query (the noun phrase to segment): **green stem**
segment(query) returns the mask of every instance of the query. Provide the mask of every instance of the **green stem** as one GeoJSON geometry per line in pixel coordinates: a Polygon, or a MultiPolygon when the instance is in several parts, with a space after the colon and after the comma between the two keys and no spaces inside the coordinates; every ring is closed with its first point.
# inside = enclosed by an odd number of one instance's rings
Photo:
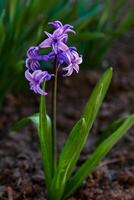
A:
{"type": "Polygon", "coordinates": [[[52,168],[53,172],[53,176],[54,175],[57,163],[57,155],[56,140],[56,113],[57,97],[57,80],[58,66],[57,57],[55,58],[54,67],[54,75],[52,89],[52,159],[53,165],[52,163],[53,170],[52,168]]]}

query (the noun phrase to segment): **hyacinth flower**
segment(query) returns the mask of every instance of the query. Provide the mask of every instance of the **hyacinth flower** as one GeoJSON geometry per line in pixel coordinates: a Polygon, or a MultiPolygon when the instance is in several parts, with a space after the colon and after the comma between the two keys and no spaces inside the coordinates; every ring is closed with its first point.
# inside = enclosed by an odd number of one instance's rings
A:
{"type": "Polygon", "coordinates": [[[64,76],[68,76],[72,75],[72,74],[74,70],[78,73],[79,71],[79,66],[82,62],[82,56],[79,56],[79,55],[75,50],[71,49],[69,50],[68,50],[66,54],[67,56],[66,62],[68,65],[68,66],[63,68],[64,71],[67,71],[66,75],[65,73],[64,76]]]}
{"type": "Polygon", "coordinates": [[[41,88],[41,84],[46,81],[51,79],[52,75],[50,75],[47,71],[37,70],[36,70],[32,73],[31,73],[27,70],[26,69],[25,75],[26,79],[30,82],[30,89],[34,91],[36,94],[38,93],[42,95],[47,95],[47,92],[43,91],[41,88]]]}
{"type": "MultiPolygon", "coordinates": [[[[64,67],[62,67],[63,72],[66,72],[62,75],[65,76],[70,76],[73,72],[74,71],[79,72],[79,66],[82,62],[82,56],[79,56],[75,47],[71,47],[67,46],[68,37],[68,33],[72,33],[75,34],[75,31],[73,30],[73,26],[72,26],[68,24],[63,25],[61,22],[57,21],[53,22],[50,22],[49,25],[52,25],[55,29],[53,33],[51,34],[45,31],[45,35],[46,34],[48,38],[47,38],[37,46],[30,47],[27,52],[26,65],[26,67],[28,70],[33,72],[40,69],[41,65],[40,62],[43,61],[44,63],[48,61],[55,62],[55,72],[54,70],[55,78],[56,80],[57,76],[57,71],[60,66],[59,65],[64,64],[64,67]],[[46,55],[44,55],[40,54],[40,50],[45,49],[50,47],[50,52],[46,55]]],[[[40,94],[39,90],[36,90],[35,86],[30,88],[35,92],[35,91],[40,94]]],[[[26,78],[30,83],[30,85],[32,85],[31,81],[26,77],[26,78]]],[[[45,91],[44,95],[48,94],[45,91]]],[[[29,72],[27,71],[26,75],[29,72]]]]}
{"type": "Polygon", "coordinates": [[[40,65],[40,62],[38,61],[47,61],[48,59],[48,55],[39,55],[39,47],[33,46],[35,47],[30,47],[27,52],[26,66],[29,70],[31,69],[33,71],[39,69],[40,65]]]}
{"type": "Polygon", "coordinates": [[[57,101],[56,103],[57,95],[57,77],[62,70],[63,77],[69,76],[74,72],[79,73],[79,66],[82,62],[82,56],[79,55],[75,47],[70,47],[67,45],[68,37],[68,33],[75,33],[72,25],[64,25],[59,21],[57,21],[48,23],[54,28],[54,32],[52,34],[45,32],[48,37],[42,42],[38,46],[29,48],[27,53],[25,77],[29,82],[31,90],[40,95],[40,107],[39,112],[22,120],[16,124],[16,128],[22,126],[31,120],[35,125],[37,127],[40,145],[41,154],[47,192],[47,200],[64,200],[69,198],[83,182],[92,172],[99,163],[110,150],[127,131],[134,123],[134,115],[121,118],[109,126],[98,140],[94,152],[85,160],[81,166],[77,166],[77,170],[74,171],[81,153],[87,140],[96,117],[101,106],[110,84],[112,77],[112,68],[107,69],[97,84],[88,100],[81,117],[75,124],[70,133],[65,144],[62,149],[60,155],[57,155],[56,140],[56,111],[57,101]],[[52,87],[52,111],[51,118],[48,116],[45,101],[47,93],[44,88],[50,80],[53,82],[52,87]],[[41,63],[51,62],[53,65],[53,72],[49,72],[45,70],[41,70],[41,63]],[[42,55],[39,51],[46,48],[50,48],[50,52],[46,55],[42,55]]]}
{"type": "Polygon", "coordinates": [[[72,30],[73,26],[66,24],[67,25],[62,25],[62,23],[58,21],[49,23],[51,25],[55,28],[57,29],[52,33],[54,34],[51,34],[45,31],[45,34],[49,37],[43,41],[39,46],[41,48],[45,48],[52,47],[53,50],[56,55],[60,49],[61,50],[64,52],[68,50],[68,45],[67,47],[66,43],[68,39],[68,35],[66,34],[71,33],[75,34],[75,32],[76,31],[72,30]]]}

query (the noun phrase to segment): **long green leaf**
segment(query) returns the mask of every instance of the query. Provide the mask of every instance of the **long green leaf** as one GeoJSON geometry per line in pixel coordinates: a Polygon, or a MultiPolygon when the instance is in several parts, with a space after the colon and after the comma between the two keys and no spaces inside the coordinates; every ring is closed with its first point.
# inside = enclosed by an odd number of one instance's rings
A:
{"type": "Polygon", "coordinates": [[[39,138],[41,154],[43,163],[44,172],[46,179],[46,183],[48,191],[51,184],[52,178],[52,141],[51,121],[49,117],[48,117],[46,113],[45,98],[44,96],[41,96],[40,105],[40,112],[39,114],[37,113],[31,116],[25,118],[21,120],[13,126],[13,130],[17,130],[32,122],[33,123],[35,124],[38,130],[39,134],[39,138]]]}
{"type": "Polygon", "coordinates": [[[48,192],[51,184],[52,178],[52,139],[51,128],[48,132],[47,118],[46,109],[45,100],[45,96],[42,96],[41,94],[40,105],[39,122],[39,135],[40,147],[42,159],[43,163],[44,173],[46,180],[46,184],[48,192]]]}
{"type": "Polygon", "coordinates": [[[16,10],[17,4],[18,3],[17,0],[11,0],[13,1],[9,1],[9,17],[10,25],[12,25],[12,23],[13,23],[16,12],[17,8],[16,10]]]}
{"type": "Polygon", "coordinates": [[[101,78],[98,82],[91,95],[86,105],[83,113],[82,118],[86,118],[85,119],[87,126],[87,136],[88,134],[88,133],[92,126],[94,121],[101,106],[108,89],[109,86],[112,78],[112,68],[108,68],[110,69],[107,69],[105,73],[103,74],[101,78]]]}
{"type": "Polygon", "coordinates": [[[4,10],[0,17],[0,51],[1,53],[1,49],[5,40],[6,35],[5,32],[4,21],[3,23],[4,15],[4,10]]]}
{"type": "Polygon", "coordinates": [[[127,14],[124,18],[119,25],[117,29],[117,32],[121,33],[126,31],[130,29],[129,28],[133,26],[134,24],[134,13],[131,12],[127,14]]]}
{"type": "Polygon", "coordinates": [[[102,10],[103,6],[101,4],[97,3],[95,3],[89,10],[86,14],[85,12],[84,15],[79,18],[75,23],[74,21],[74,25],[77,27],[77,31],[83,30],[82,29],[91,21],[92,17],[94,17],[96,15],[102,10]]]}
{"type": "Polygon", "coordinates": [[[99,39],[103,38],[104,39],[107,35],[105,33],[101,32],[85,32],[81,33],[78,33],[75,39],[74,37],[74,40],[82,41],[86,41],[99,39]]]}
{"type": "Polygon", "coordinates": [[[1,0],[0,3],[0,16],[3,11],[5,5],[3,4],[5,4],[5,0],[1,0]]]}
{"type": "Polygon", "coordinates": [[[105,6],[104,4],[105,8],[103,10],[102,15],[101,15],[99,20],[98,21],[97,30],[103,30],[103,29],[104,24],[106,28],[106,24],[109,23],[111,14],[110,12],[113,10],[111,10],[112,4],[111,0],[106,0],[105,2],[105,6]]]}
{"type": "Polygon", "coordinates": [[[64,147],[60,156],[59,161],[58,167],[55,174],[54,179],[52,183],[50,194],[51,198],[50,199],[60,200],[61,197],[65,187],[66,182],[72,171],[78,159],[81,152],[86,141],[85,134],[86,125],[85,120],[83,117],[74,127],[71,132],[69,137],[64,147]]]}
{"type": "Polygon", "coordinates": [[[134,126],[134,114],[130,116],[118,127],[118,129],[114,132],[113,132],[111,136],[104,140],[97,148],[94,153],[90,156],[89,155],[89,159],[81,166],[79,170],[73,178],[68,181],[68,183],[66,187],[64,198],[65,199],[73,193],[82,183],[89,175],[94,169],[102,159],[110,150],[121,138],[127,131],[133,124],[134,126]]]}
{"type": "Polygon", "coordinates": [[[122,123],[126,120],[126,117],[122,117],[124,118],[121,118],[111,124],[109,127],[102,131],[102,133],[100,137],[99,139],[98,137],[98,139],[95,146],[97,147],[100,143],[110,136],[113,132],[119,128],[122,123]]]}

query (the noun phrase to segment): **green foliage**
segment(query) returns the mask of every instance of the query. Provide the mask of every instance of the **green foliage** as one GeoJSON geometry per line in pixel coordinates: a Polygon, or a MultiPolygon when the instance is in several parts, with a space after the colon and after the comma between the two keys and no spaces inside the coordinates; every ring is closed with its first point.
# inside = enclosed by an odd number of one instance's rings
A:
{"type": "MultiPolygon", "coordinates": [[[[59,156],[59,158],[55,173],[52,176],[52,162],[53,158],[52,151],[52,137],[51,126],[50,119],[48,123],[45,104],[45,97],[41,96],[40,111],[40,115],[35,115],[29,118],[38,128],[38,121],[39,123],[39,138],[41,147],[41,151],[47,188],[48,190],[48,200],[63,200],[69,198],[73,193],[92,172],[99,163],[110,150],[119,140],[126,133],[129,128],[134,125],[134,115],[119,119],[107,128],[102,136],[98,141],[96,145],[96,149],[94,151],[83,164],[79,168],[74,175],[73,172],[78,160],[81,153],[87,140],[93,124],[106,94],[111,81],[112,75],[112,70],[110,67],[103,75],[98,82],[91,95],[86,105],[83,113],[79,121],[75,125],[72,130],[59,156]]],[[[26,119],[20,121],[16,127],[20,128],[26,123],[26,119]]]]}
{"type": "Polygon", "coordinates": [[[78,121],[72,130],[68,139],[63,149],[59,159],[58,167],[54,176],[52,183],[50,193],[47,195],[49,195],[49,199],[61,199],[62,195],[64,191],[65,185],[78,159],[81,152],[86,141],[86,137],[85,135],[86,131],[86,126],[85,119],[83,118],[79,121],[78,121]]]}
{"type": "Polygon", "coordinates": [[[15,124],[12,128],[13,131],[17,131],[22,128],[28,124],[32,122],[36,127],[39,131],[39,113],[37,113],[31,116],[27,117],[26,117],[22,119],[16,123],[15,124]]]}
{"type": "Polygon", "coordinates": [[[118,128],[114,131],[111,134],[108,138],[104,139],[104,140],[95,150],[89,157],[76,173],[68,182],[66,185],[66,189],[64,195],[64,199],[65,199],[73,193],[82,183],[94,169],[98,164],[101,160],[109,151],[117,142],[126,132],[133,124],[134,126],[134,115],[129,115],[118,128]]]}
{"type": "Polygon", "coordinates": [[[64,23],[70,23],[74,25],[77,31],[77,35],[73,38],[71,38],[76,46],[79,48],[84,57],[83,67],[99,67],[106,53],[113,42],[113,41],[119,37],[131,27],[134,23],[134,13],[132,10],[133,5],[128,1],[123,0],[119,0],[114,3],[108,0],[104,1],[100,0],[80,0],[76,1],[60,0],[48,0],[50,1],[42,0],[18,0],[1,0],[0,3],[0,78],[1,82],[0,93],[0,102],[8,91],[16,92],[24,89],[26,85],[26,81],[24,79],[24,72],[25,66],[24,62],[26,50],[29,46],[36,45],[40,41],[43,36],[42,32],[47,25],[48,21],[56,20],[60,20],[64,23]],[[121,12],[125,6],[126,11],[122,18],[121,12]]]}
{"type": "Polygon", "coordinates": [[[58,168],[53,181],[52,184],[51,191],[55,191],[54,192],[50,192],[50,194],[55,196],[51,196],[51,199],[56,198],[54,199],[58,199],[61,195],[62,197],[62,192],[64,191],[65,185],[73,169],[86,142],[94,121],[104,98],[106,94],[108,88],[111,81],[112,75],[112,70],[111,68],[105,72],[101,79],[96,86],[93,92],[86,105],[82,116],[79,122],[77,122],[77,123],[72,130],[72,131],[63,150],[59,159],[59,163],[58,168]]]}
{"type": "Polygon", "coordinates": [[[51,121],[48,121],[47,118],[46,109],[45,96],[42,96],[41,94],[40,105],[39,122],[39,138],[41,154],[43,163],[44,173],[46,180],[46,185],[49,192],[49,190],[52,180],[52,164],[53,160],[52,153],[52,140],[51,121]]]}

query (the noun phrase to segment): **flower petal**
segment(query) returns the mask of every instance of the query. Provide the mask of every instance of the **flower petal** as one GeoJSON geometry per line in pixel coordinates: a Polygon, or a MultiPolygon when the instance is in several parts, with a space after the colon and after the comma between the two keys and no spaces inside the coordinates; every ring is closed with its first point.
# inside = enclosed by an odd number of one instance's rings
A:
{"type": "Polygon", "coordinates": [[[75,64],[74,63],[73,68],[78,74],[79,70],[79,65],[75,64]]]}
{"type": "Polygon", "coordinates": [[[82,56],[78,58],[77,57],[76,62],[77,64],[81,64],[82,62],[82,56]]]}
{"type": "Polygon", "coordinates": [[[45,96],[48,94],[48,93],[41,89],[39,85],[37,85],[36,88],[37,92],[42,95],[45,96]]]}
{"type": "Polygon", "coordinates": [[[68,50],[69,49],[67,45],[62,42],[59,42],[58,45],[58,49],[64,51],[64,52],[68,50]]]}
{"type": "Polygon", "coordinates": [[[51,47],[52,41],[50,38],[45,39],[43,42],[42,41],[39,45],[39,47],[42,48],[46,48],[51,47]]]}
{"type": "Polygon", "coordinates": [[[29,70],[26,70],[25,72],[25,76],[27,80],[32,81],[33,78],[31,72],[30,74],[29,70]]]}
{"type": "Polygon", "coordinates": [[[49,37],[47,38],[53,39],[53,34],[51,34],[46,31],[44,33],[49,37]]]}
{"type": "Polygon", "coordinates": [[[47,23],[55,28],[58,28],[62,26],[63,26],[61,22],[57,20],[53,22],[52,22],[47,23]]]}
{"type": "Polygon", "coordinates": [[[73,73],[73,69],[71,68],[70,68],[67,73],[62,76],[66,77],[64,76],[69,76],[73,73]]]}

